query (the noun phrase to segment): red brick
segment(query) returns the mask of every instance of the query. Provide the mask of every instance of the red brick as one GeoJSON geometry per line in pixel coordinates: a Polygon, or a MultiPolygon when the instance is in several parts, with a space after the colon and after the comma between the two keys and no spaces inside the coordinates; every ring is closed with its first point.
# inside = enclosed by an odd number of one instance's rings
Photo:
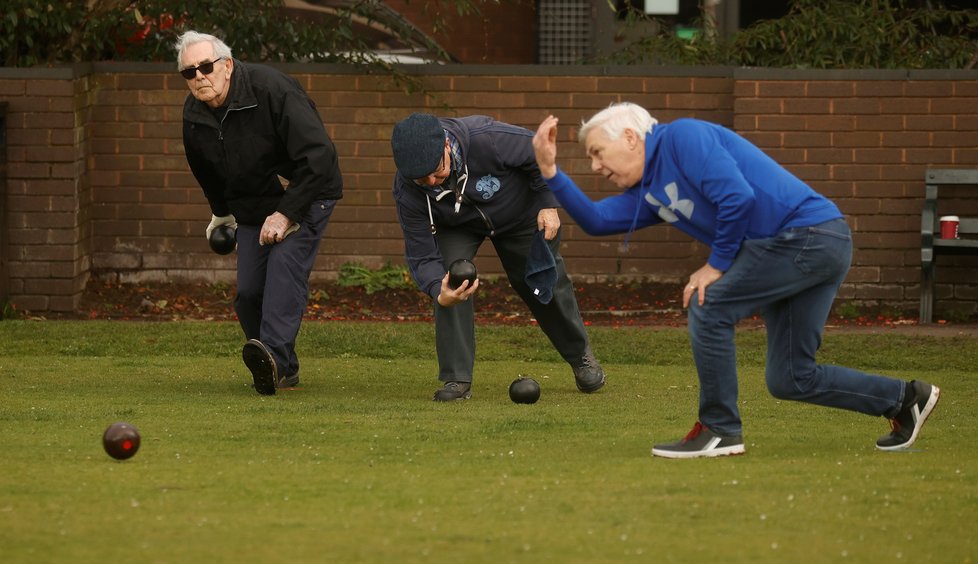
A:
{"type": "Polygon", "coordinates": [[[978,97],[962,97],[960,98],[947,98],[949,99],[940,98],[931,100],[931,106],[930,111],[935,114],[974,114],[978,105],[978,97]]]}
{"type": "Polygon", "coordinates": [[[848,81],[821,81],[815,80],[806,84],[806,95],[812,97],[842,98],[847,97],[851,97],[855,95],[856,82],[848,81]]]}
{"type": "Polygon", "coordinates": [[[854,132],[833,132],[831,138],[831,145],[837,147],[878,147],[881,143],[881,138],[880,134],[870,131],[868,132],[856,131],[854,132]]]}
{"type": "Polygon", "coordinates": [[[899,149],[890,149],[872,148],[868,149],[860,148],[854,149],[855,158],[854,162],[863,164],[872,163],[893,164],[898,165],[902,163],[903,151],[899,149]]]}
{"type": "Polygon", "coordinates": [[[863,81],[854,83],[855,90],[854,97],[867,98],[902,96],[905,81],[863,81]]]}
{"type": "Polygon", "coordinates": [[[766,115],[756,117],[757,129],[763,131],[804,131],[806,128],[806,121],[796,116],[792,116],[774,115],[770,116],[766,115]]]}
{"type": "Polygon", "coordinates": [[[807,149],[807,162],[816,163],[850,163],[854,162],[854,155],[852,149],[842,148],[825,148],[821,149],[807,149]]]}
{"type": "Polygon", "coordinates": [[[832,105],[830,100],[817,98],[788,98],[783,101],[784,112],[788,114],[826,114],[831,113],[832,105]]]}
{"type": "Polygon", "coordinates": [[[785,132],[783,140],[784,147],[827,147],[832,145],[832,137],[829,133],[815,132],[785,132]]]}
{"type": "Polygon", "coordinates": [[[758,83],[758,96],[763,97],[801,97],[805,95],[806,89],[806,83],[802,81],[762,81],[758,83]]]}
{"type": "Polygon", "coordinates": [[[880,101],[880,113],[885,114],[895,114],[899,115],[910,114],[926,114],[930,112],[931,104],[931,100],[927,98],[882,98],[880,101]]]}
{"type": "Polygon", "coordinates": [[[903,91],[903,95],[909,97],[919,97],[930,98],[935,97],[968,96],[968,94],[957,92],[957,81],[909,81],[904,84],[903,91]]]}
{"type": "Polygon", "coordinates": [[[851,99],[845,99],[833,100],[832,105],[832,113],[839,114],[880,114],[880,101],[875,98],[869,99],[853,98],[851,99]]]}

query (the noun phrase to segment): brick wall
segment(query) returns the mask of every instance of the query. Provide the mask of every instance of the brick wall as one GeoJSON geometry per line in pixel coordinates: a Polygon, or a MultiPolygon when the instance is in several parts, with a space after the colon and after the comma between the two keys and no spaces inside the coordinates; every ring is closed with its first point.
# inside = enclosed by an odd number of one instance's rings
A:
{"type": "MultiPolygon", "coordinates": [[[[919,236],[924,170],[929,167],[978,167],[978,71],[796,71],[718,68],[493,66],[471,65],[408,68],[426,82],[428,93],[405,93],[383,77],[364,75],[333,65],[280,65],[309,90],[338,149],[346,196],[336,209],[313,274],[314,283],[333,278],[340,264],[356,260],[373,267],[402,262],[403,248],[390,194],[392,172],[388,135],[394,122],[419,108],[444,115],[486,114],[533,129],[548,112],[560,116],[560,162],[594,198],[615,190],[589,172],[589,164],[576,140],[576,124],[613,101],[630,100],[646,106],[661,122],[689,116],[717,122],[737,130],[840,205],[854,229],[856,252],[842,297],[912,311],[918,306],[919,236]]],[[[185,162],[181,141],[181,108],[187,89],[170,64],[95,64],[52,69],[0,69],[0,101],[8,102],[7,192],[9,300],[20,309],[60,311],[74,309],[90,275],[131,282],[168,280],[233,281],[234,259],[209,253],[203,234],[210,211],[185,162]]],[[[589,238],[566,217],[562,251],[572,274],[580,280],[614,275],[676,282],[703,263],[707,250],[676,230],[655,227],[634,233],[626,250],[621,237],[589,238]]],[[[938,272],[938,307],[974,308],[978,300],[978,261],[973,257],[942,257],[938,272]]],[[[963,215],[978,215],[978,200],[963,191],[945,209],[963,215]]],[[[490,274],[502,273],[488,243],[479,254],[480,271],[490,274]]]]}

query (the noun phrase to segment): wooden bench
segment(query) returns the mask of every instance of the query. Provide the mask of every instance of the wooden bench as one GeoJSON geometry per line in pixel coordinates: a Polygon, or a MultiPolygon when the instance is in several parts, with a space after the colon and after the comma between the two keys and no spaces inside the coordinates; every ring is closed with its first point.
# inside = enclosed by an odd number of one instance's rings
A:
{"type": "MultiPolygon", "coordinates": [[[[921,290],[919,319],[919,323],[931,323],[933,315],[934,285],[935,263],[938,255],[951,255],[978,254],[978,239],[973,238],[945,239],[940,238],[940,217],[937,212],[939,189],[944,186],[971,186],[978,190],[978,170],[968,169],[930,169],[925,172],[926,191],[921,221],[921,290]]],[[[978,217],[959,217],[960,221],[958,230],[959,237],[978,234],[978,217]]]]}

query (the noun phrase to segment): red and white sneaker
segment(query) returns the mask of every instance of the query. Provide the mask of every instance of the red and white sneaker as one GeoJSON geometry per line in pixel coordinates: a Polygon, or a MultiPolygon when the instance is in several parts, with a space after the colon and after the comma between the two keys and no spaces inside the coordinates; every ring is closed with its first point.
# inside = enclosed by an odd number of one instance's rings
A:
{"type": "Polygon", "coordinates": [[[652,455],[667,458],[686,458],[713,457],[744,454],[745,450],[742,436],[725,436],[717,434],[701,423],[697,421],[691,431],[681,440],[672,443],[653,445],[652,455]]]}

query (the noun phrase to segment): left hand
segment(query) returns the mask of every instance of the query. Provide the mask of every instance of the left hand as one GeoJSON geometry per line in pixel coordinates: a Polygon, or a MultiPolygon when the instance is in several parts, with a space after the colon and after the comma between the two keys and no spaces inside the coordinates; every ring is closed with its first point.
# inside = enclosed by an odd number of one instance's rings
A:
{"type": "Polygon", "coordinates": [[[556,237],[560,224],[559,214],[555,208],[544,208],[539,211],[537,219],[538,230],[544,230],[544,238],[549,241],[554,239],[556,237]]]}
{"type": "Polygon", "coordinates": [[[683,307],[687,308],[694,292],[698,292],[698,304],[702,306],[705,300],[706,292],[707,287],[714,283],[722,277],[724,273],[708,264],[706,264],[691,275],[687,284],[683,292],[683,307]]]}
{"type": "Polygon", "coordinates": [[[288,235],[295,231],[299,227],[283,214],[279,212],[276,212],[267,217],[260,231],[259,238],[259,244],[262,245],[279,243],[288,235]]]}
{"type": "Polygon", "coordinates": [[[449,286],[450,273],[446,273],[441,282],[440,294],[435,298],[439,305],[443,307],[451,307],[459,303],[466,301],[475,293],[479,286],[479,281],[477,278],[470,284],[468,280],[463,281],[457,288],[453,289],[449,286]]]}
{"type": "Polygon", "coordinates": [[[557,171],[556,159],[557,155],[557,150],[556,143],[558,119],[550,114],[540,125],[537,130],[532,141],[532,145],[534,149],[537,164],[544,179],[548,180],[556,175],[557,171]]]}

